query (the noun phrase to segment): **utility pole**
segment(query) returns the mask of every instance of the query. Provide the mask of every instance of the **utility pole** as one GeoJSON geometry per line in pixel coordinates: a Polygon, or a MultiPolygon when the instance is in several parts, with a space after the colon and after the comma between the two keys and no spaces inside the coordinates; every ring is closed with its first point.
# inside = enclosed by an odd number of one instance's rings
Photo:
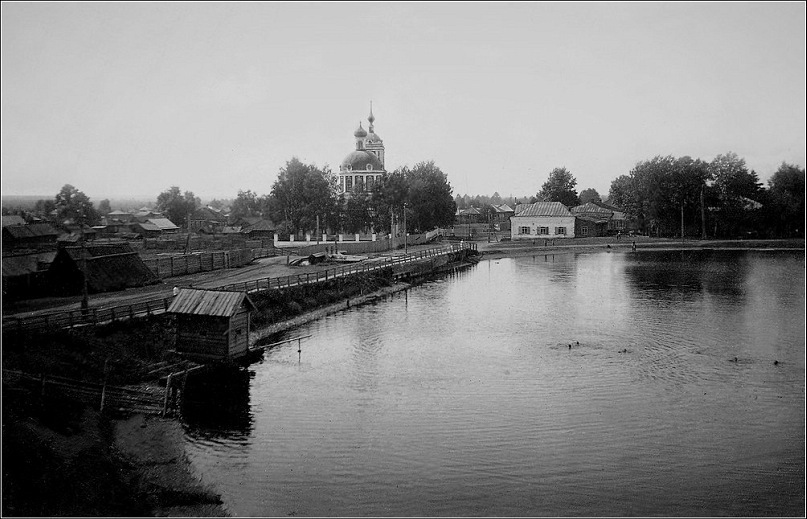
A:
{"type": "Polygon", "coordinates": [[[705,215],[704,202],[704,186],[706,185],[702,184],[700,194],[701,213],[702,227],[702,239],[704,240],[707,238],[706,233],[705,215]]]}
{"type": "Polygon", "coordinates": [[[407,205],[405,202],[403,205],[404,212],[403,215],[404,239],[405,237],[405,256],[407,253],[407,239],[408,235],[406,221],[406,211],[407,205]]]}
{"type": "Polygon", "coordinates": [[[684,206],[682,202],[681,209],[681,231],[682,245],[684,241],[684,206]]]}
{"type": "Polygon", "coordinates": [[[320,240],[320,221],[318,213],[316,216],[316,230],[317,240],[317,244],[319,244],[320,240]]]}
{"type": "Polygon", "coordinates": [[[81,237],[81,265],[83,282],[81,308],[82,314],[86,316],[88,312],[88,290],[87,267],[87,261],[86,257],[87,253],[86,248],[84,226],[84,215],[82,212],[82,216],[79,222],[81,237]]]}

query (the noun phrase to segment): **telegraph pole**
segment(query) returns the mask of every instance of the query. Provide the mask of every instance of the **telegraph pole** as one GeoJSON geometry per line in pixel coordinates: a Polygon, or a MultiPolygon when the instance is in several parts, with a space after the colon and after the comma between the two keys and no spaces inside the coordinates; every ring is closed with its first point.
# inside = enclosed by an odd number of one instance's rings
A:
{"type": "Polygon", "coordinates": [[[405,256],[407,253],[407,248],[408,236],[406,220],[406,213],[407,203],[404,203],[403,207],[404,211],[403,218],[404,236],[405,240],[405,256]]]}
{"type": "Polygon", "coordinates": [[[706,185],[702,184],[700,194],[701,213],[702,227],[702,239],[704,240],[707,238],[706,233],[705,217],[704,200],[704,186],[706,185]]]}
{"type": "Polygon", "coordinates": [[[82,216],[79,222],[81,237],[81,254],[82,262],[81,260],[82,276],[83,280],[81,308],[83,314],[86,315],[88,312],[88,284],[87,275],[86,242],[84,228],[84,215],[82,212],[82,216]]]}

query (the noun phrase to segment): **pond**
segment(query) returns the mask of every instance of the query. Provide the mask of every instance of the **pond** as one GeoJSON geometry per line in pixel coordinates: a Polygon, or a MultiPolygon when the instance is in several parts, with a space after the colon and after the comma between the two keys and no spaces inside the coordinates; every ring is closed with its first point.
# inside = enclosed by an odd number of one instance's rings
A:
{"type": "Polygon", "coordinates": [[[555,254],[487,260],[464,272],[427,283],[371,304],[343,311],[289,332],[285,337],[312,336],[271,350],[237,377],[216,383],[213,399],[185,412],[187,451],[202,480],[220,494],[231,514],[241,516],[774,516],[805,514],[805,252],[747,251],[641,251],[555,254]]]}

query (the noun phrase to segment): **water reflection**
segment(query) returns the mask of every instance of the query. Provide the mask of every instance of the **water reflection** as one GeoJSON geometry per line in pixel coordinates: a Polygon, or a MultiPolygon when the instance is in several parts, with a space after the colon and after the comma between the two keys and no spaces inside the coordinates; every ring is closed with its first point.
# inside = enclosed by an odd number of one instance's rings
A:
{"type": "Polygon", "coordinates": [[[562,254],[495,260],[413,289],[386,300],[333,315],[288,333],[288,337],[311,334],[298,358],[296,343],[269,350],[248,383],[249,427],[231,428],[213,442],[204,441],[210,422],[189,432],[188,455],[237,516],[535,515],[803,515],[804,506],[804,428],[805,411],[804,254],[639,252],[635,253],[562,254]]]}
{"type": "Polygon", "coordinates": [[[250,406],[250,382],[255,372],[245,368],[223,367],[189,377],[185,387],[181,412],[183,421],[189,434],[202,438],[211,439],[219,438],[223,439],[240,440],[247,438],[252,431],[253,421],[250,406]]]}

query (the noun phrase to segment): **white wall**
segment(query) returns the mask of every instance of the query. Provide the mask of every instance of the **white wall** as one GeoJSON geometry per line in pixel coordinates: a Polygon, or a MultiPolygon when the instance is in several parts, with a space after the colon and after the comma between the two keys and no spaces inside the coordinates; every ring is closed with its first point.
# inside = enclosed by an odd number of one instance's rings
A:
{"type": "Polygon", "coordinates": [[[513,216],[511,219],[511,239],[516,240],[526,240],[540,238],[560,238],[564,237],[571,238],[575,236],[575,216],[559,216],[547,217],[535,216],[513,216]],[[555,234],[555,227],[566,227],[566,235],[559,235],[555,234]],[[538,227],[548,227],[549,235],[538,235],[538,227]],[[520,227],[530,227],[530,234],[519,234],[520,227]]]}

